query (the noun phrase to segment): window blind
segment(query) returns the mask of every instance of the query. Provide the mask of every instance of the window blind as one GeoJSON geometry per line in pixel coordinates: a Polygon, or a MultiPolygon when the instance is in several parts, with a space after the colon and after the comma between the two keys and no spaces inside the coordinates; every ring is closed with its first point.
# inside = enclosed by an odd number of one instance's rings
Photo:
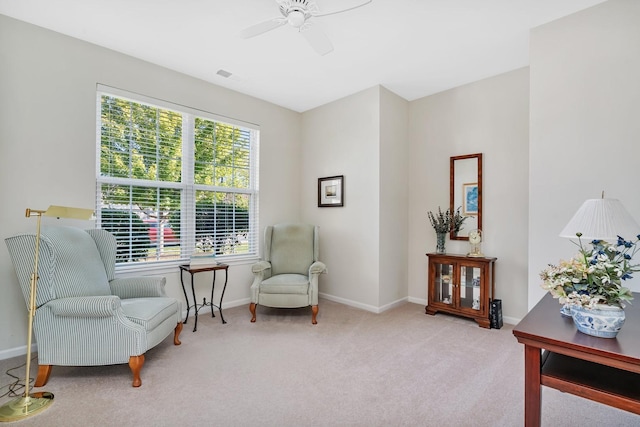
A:
{"type": "Polygon", "coordinates": [[[135,95],[125,96],[119,91],[110,91],[98,88],[97,179],[96,204],[99,217],[98,226],[113,233],[117,240],[117,264],[123,264],[186,261],[194,251],[209,251],[224,259],[258,255],[258,130],[235,123],[227,123],[203,112],[176,105],[172,108],[166,101],[157,102],[163,106],[151,104],[148,99],[136,100],[135,95]]]}

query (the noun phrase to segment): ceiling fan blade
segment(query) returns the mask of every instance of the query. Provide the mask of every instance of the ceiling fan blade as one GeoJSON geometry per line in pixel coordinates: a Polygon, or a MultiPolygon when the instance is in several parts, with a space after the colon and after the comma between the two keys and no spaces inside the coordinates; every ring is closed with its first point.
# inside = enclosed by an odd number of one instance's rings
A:
{"type": "Polygon", "coordinates": [[[329,53],[334,49],[332,44],[328,37],[325,34],[325,33],[315,26],[310,26],[309,28],[301,32],[301,33],[312,47],[318,54],[323,56],[329,53]]]}
{"type": "Polygon", "coordinates": [[[373,1],[371,0],[367,0],[362,3],[355,6],[349,7],[344,9],[323,13],[316,13],[312,12],[311,15],[315,17],[320,17],[337,14],[353,10],[364,6],[371,3],[373,1]]]}
{"type": "Polygon", "coordinates": [[[284,25],[287,21],[282,18],[275,18],[270,20],[251,26],[243,30],[239,34],[239,36],[245,39],[257,36],[264,33],[284,25]]]}

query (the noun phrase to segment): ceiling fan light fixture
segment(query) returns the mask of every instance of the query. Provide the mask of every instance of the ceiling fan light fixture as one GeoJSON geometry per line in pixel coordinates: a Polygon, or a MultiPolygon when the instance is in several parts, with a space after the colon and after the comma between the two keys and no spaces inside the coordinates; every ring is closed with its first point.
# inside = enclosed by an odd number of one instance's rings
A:
{"type": "Polygon", "coordinates": [[[294,9],[288,13],[287,18],[288,23],[295,28],[299,28],[305,23],[306,17],[304,11],[296,9],[294,9]]]}

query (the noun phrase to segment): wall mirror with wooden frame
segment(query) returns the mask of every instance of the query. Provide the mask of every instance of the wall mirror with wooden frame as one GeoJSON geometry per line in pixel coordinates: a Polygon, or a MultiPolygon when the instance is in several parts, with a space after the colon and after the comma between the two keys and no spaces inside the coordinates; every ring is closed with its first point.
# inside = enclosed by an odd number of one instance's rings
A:
{"type": "Polygon", "coordinates": [[[450,157],[450,210],[453,215],[459,207],[461,215],[468,217],[464,222],[461,230],[456,233],[453,229],[450,233],[450,240],[468,240],[468,235],[471,230],[482,228],[482,153],[476,153],[467,155],[455,156],[450,157]]]}

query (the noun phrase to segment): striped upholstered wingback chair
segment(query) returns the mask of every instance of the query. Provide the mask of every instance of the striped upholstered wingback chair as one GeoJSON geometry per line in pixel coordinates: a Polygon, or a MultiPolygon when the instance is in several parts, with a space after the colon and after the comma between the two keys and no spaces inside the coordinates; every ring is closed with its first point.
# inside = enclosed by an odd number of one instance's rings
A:
{"type": "MultiPolygon", "coordinates": [[[[180,301],[165,294],[165,277],[115,278],[116,240],[108,231],[98,229],[87,230],[71,227],[43,227],[41,237],[35,312],[33,328],[38,349],[39,368],[35,386],[40,387],[47,383],[53,365],[64,366],[96,366],[128,363],[132,371],[134,388],[141,385],[140,373],[144,360],[144,354],[174,332],[174,345],[180,345],[179,336],[182,326],[180,301]]],[[[26,234],[5,239],[27,306],[29,305],[30,277],[33,271],[36,235],[26,234]]]]}

